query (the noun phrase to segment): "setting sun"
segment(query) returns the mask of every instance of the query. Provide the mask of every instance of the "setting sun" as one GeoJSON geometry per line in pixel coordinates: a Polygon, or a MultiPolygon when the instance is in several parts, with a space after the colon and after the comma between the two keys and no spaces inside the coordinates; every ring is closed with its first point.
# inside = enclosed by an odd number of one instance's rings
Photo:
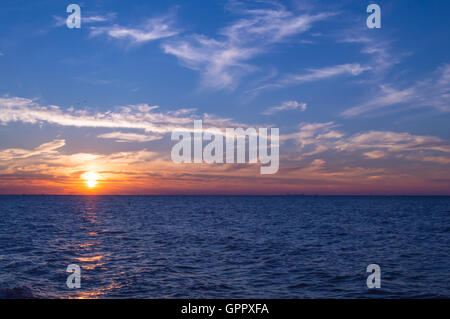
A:
{"type": "Polygon", "coordinates": [[[95,172],[87,172],[83,174],[82,177],[85,181],[88,187],[90,188],[94,188],[97,184],[97,180],[99,179],[99,175],[95,172]]]}

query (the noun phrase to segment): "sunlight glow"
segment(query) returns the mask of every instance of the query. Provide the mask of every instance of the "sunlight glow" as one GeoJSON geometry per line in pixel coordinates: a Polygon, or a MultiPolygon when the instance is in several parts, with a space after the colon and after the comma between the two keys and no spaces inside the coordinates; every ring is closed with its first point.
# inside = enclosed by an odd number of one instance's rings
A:
{"type": "Polygon", "coordinates": [[[85,181],[88,187],[90,188],[94,188],[97,184],[97,180],[99,179],[99,175],[95,172],[87,172],[83,174],[82,177],[85,181]]]}

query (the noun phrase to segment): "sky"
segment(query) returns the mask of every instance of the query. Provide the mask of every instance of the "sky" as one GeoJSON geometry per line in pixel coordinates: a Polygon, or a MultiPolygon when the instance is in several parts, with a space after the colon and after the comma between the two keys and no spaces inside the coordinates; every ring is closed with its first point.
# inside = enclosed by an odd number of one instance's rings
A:
{"type": "Polygon", "coordinates": [[[263,194],[450,195],[450,18],[450,2],[437,0],[423,1],[355,1],[123,1],[116,0],[84,2],[3,0],[0,6],[0,194],[263,194]],[[260,175],[260,164],[173,163],[170,153],[175,142],[170,139],[172,130],[191,127],[200,118],[206,127],[229,128],[280,128],[280,164],[277,174],[260,175]],[[81,28],[68,29],[66,8],[71,2],[81,6],[81,28]],[[366,7],[373,2],[381,7],[381,28],[368,29],[366,7]]]}

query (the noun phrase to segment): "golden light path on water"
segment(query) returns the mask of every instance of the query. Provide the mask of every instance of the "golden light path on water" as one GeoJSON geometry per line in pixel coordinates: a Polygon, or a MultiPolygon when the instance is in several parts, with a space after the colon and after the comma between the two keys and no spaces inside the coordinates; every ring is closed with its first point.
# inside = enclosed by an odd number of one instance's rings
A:
{"type": "MultiPolygon", "coordinates": [[[[122,286],[116,282],[100,283],[101,287],[90,289],[83,288],[83,278],[88,277],[90,272],[95,272],[96,268],[106,267],[105,266],[104,258],[108,255],[101,251],[102,247],[102,241],[99,237],[99,227],[103,226],[96,212],[96,200],[94,199],[87,199],[84,209],[82,217],[86,222],[88,226],[86,230],[86,240],[78,244],[77,251],[78,257],[73,257],[73,262],[81,267],[81,288],[77,290],[74,294],[67,297],[70,299],[88,299],[99,298],[106,295],[114,289],[118,289],[122,286]]],[[[94,178],[98,176],[88,175],[87,178],[94,178]]],[[[86,179],[87,184],[90,180],[86,179]]]]}

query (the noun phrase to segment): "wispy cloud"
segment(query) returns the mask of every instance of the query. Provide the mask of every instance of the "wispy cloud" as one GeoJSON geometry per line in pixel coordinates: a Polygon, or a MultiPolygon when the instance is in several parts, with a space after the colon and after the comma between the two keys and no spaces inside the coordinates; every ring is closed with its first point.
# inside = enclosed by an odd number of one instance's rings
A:
{"type": "Polygon", "coordinates": [[[95,171],[99,176],[99,192],[111,194],[196,193],[238,193],[249,189],[256,193],[282,193],[288,191],[298,191],[303,189],[309,192],[365,192],[373,187],[382,193],[388,189],[404,191],[419,181],[422,187],[434,186],[436,191],[444,183],[436,184],[435,178],[448,179],[447,169],[436,170],[435,165],[449,165],[450,144],[440,138],[384,131],[373,131],[347,135],[337,130],[337,125],[331,121],[325,123],[304,123],[299,126],[298,132],[283,136],[283,143],[293,139],[300,148],[290,148],[300,153],[301,157],[284,156],[280,174],[262,183],[261,177],[255,173],[253,165],[215,165],[199,164],[194,172],[189,164],[173,164],[164,153],[151,152],[145,149],[131,152],[127,151],[107,153],[85,153],[81,152],[69,154],[60,150],[66,141],[59,139],[42,144],[32,149],[10,149],[0,150],[0,193],[81,193],[85,187],[82,175],[88,171],[95,171]],[[370,164],[387,160],[398,162],[398,169],[393,169],[395,165],[388,167],[370,164]],[[405,166],[405,162],[414,164],[405,166]]]}
{"type": "Polygon", "coordinates": [[[427,136],[415,135],[403,132],[377,131],[371,131],[369,132],[356,134],[336,144],[336,149],[343,151],[372,150],[372,151],[376,150],[380,152],[371,154],[378,158],[380,158],[384,154],[395,152],[418,152],[433,151],[437,152],[450,153],[450,144],[440,138],[432,136],[427,136]]]}
{"type": "Polygon", "coordinates": [[[355,31],[347,29],[343,32],[339,32],[337,36],[337,43],[359,44],[361,47],[361,53],[371,56],[371,60],[368,62],[372,71],[379,74],[389,69],[400,62],[401,58],[406,53],[401,53],[393,54],[392,52],[391,41],[377,37],[369,37],[363,30],[355,31]]]}
{"type": "Polygon", "coordinates": [[[373,111],[377,109],[402,103],[410,102],[415,98],[416,92],[414,88],[409,88],[402,90],[397,90],[391,87],[386,86],[382,85],[384,86],[380,86],[381,91],[379,95],[371,99],[367,102],[359,106],[348,109],[342,113],[342,116],[347,117],[352,117],[356,116],[373,111]]]}
{"type": "Polygon", "coordinates": [[[287,38],[304,32],[310,29],[315,22],[324,20],[333,14],[329,13],[322,13],[314,15],[306,14],[296,14],[287,10],[281,4],[273,7],[249,10],[239,10],[239,14],[245,16],[221,30],[217,38],[213,38],[202,35],[195,35],[163,44],[164,51],[175,56],[187,67],[201,72],[204,85],[215,89],[234,88],[240,77],[255,69],[249,62],[251,58],[266,51],[269,45],[283,41],[287,38]]]}
{"type": "Polygon", "coordinates": [[[23,159],[48,153],[54,153],[58,149],[65,145],[65,140],[55,140],[50,142],[44,143],[32,150],[21,149],[13,148],[7,149],[0,151],[0,160],[5,161],[16,159],[23,159]]]}
{"type": "Polygon", "coordinates": [[[101,35],[105,35],[110,38],[128,41],[133,44],[139,44],[159,39],[166,38],[176,35],[179,32],[173,26],[173,19],[168,16],[162,17],[149,19],[139,27],[128,27],[117,25],[101,27],[91,27],[90,34],[93,37],[101,35]]]}
{"type": "Polygon", "coordinates": [[[297,151],[300,155],[296,160],[301,160],[310,157],[314,158],[319,154],[323,154],[327,152],[335,152],[339,153],[339,159],[343,161],[345,153],[349,155],[350,159],[359,158],[364,164],[364,160],[371,160],[389,158],[392,160],[401,161],[435,162],[441,164],[449,164],[442,158],[450,155],[450,143],[438,137],[430,136],[416,135],[404,132],[380,131],[373,131],[358,133],[351,135],[346,134],[338,129],[337,123],[329,122],[323,123],[305,123],[300,125],[297,132],[281,136],[279,139],[285,143],[291,140],[296,142],[300,147],[297,151]]]}
{"type": "Polygon", "coordinates": [[[367,66],[362,66],[357,63],[354,64],[344,64],[331,66],[327,67],[319,68],[308,69],[306,73],[285,75],[279,79],[267,84],[261,86],[257,88],[251,91],[258,91],[271,88],[279,88],[301,83],[318,81],[344,75],[357,76],[366,71],[372,69],[367,66]]]}
{"type": "Polygon", "coordinates": [[[302,150],[306,147],[313,146],[315,152],[320,145],[320,151],[324,151],[332,147],[329,141],[335,141],[343,137],[345,135],[341,132],[336,130],[337,126],[334,122],[324,122],[322,123],[303,123],[299,125],[297,132],[282,135],[279,140],[284,141],[293,140],[300,146],[300,150],[302,150]]]}
{"type": "MultiPolygon", "coordinates": [[[[139,104],[115,107],[115,111],[108,111],[101,113],[93,113],[86,110],[75,110],[72,108],[63,109],[54,105],[44,106],[31,99],[16,97],[4,97],[0,99],[0,124],[7,124],[11,122],[18,122],[36,124],[46,123],[69,127],[80,127],[142,130],[148,133],[152,132],[158,135],[182,129],[189,131],[192,130],[192,124],[194,119],[202,118],[205,125],[210,126],[220,127],[240,126],[228,118],[222,118],[209,114],[204,114],[201,116],[195,114],[195,109],[188,109],[184,108],[172,111],[164,112],[157,112],[158,105],[139,104]]],[[[143,140],[142,136],[119,133],[116,132],[115,135],[103,135],[102,138],[115,138],[122,141],[129,140],[133,138],[143,140]]],[[[147,136],[146,139],[151,138],[147,136]]]]}
{"type": "Polygon", "coordinates": [[[46,122],[50,124],[55,124],[63,126],[80,127],[107,128],[123,128],[144,130],[148,132],[163,133],[169,132],[176,126],[191,123],[193,118],[192,114],[181,116],[175,116],[170,113],[156,112],[152,112],[159,106],[151,106],[146,104],[132,105],[117,107],[118,111],[114,112],[110,111],[93,114],[83,110],[76,111],[71,108],[64,110],[57,106],[43,106],[30,99],[15,97],[7,97],[5,98],[0,98],[0,123],[6,124],[10,122],[37,123],[46,122]]]}
{"type": "MultiPolygon", "coordinates": [[[[110,21],[114,19],[115,19],[116,15],[115,13],[108,13],[104,15],[94,14],[81,15],[81,21],[82,25],[85,24],[90,24],[106,22],[110,21]]],[[[58,27],[65,26],[66,24],[67,17],[57,16],[53,16],[54,22],[55,22],[55,26],[58,27]]]]}
{"type": "MultiPolygon", "coordinates": [[[[308,68],[306,73],[284,75],[274,79],[263,81],[265,84],[257,86],[255,89],[249,90],[249,92],[256,93],[265,89],[282,88],[292,85],[323,80],[345,75],[354,76],[358,76],[364,72],[371,71],[373,76],[372,81],[380,81],[384,73],[400,61],[401,56],[406,54],[393,54],[390,41],[384,39],[367,36],[362,30],[355,32],[352,28],[344,31],[334,34],[337,43],[342,44],[357,44],[361,45],[360,51],[363,55],[367,55],[371,57],[363,66],[359,63],[351,63],[335,65],[319,68],[308,68]]],[[[315,36],[323,36],[321,33],[315,36]]]]}
{"type": "Polygon", "coordinates": [[[98,138],[109,139],[113,139],[117,142],[147,142],[157,140],[159,140],[163,138],[162,136],[149,135],[133,133],[113,132],[109,133],[101,134],[97,136],[98,138]]]}
{"type": "Polygon", "coordinates": [[[278,112],[290,110],[299,110],[302,112],[306,110],[307,108],[307,104],[305,103],[300,103],[296,101],[285,101],[279,106],[277,106],[269,108],[262,113],[264,115],[271,115],[278,112]]]}
{"type": "Polygon", "coordinates": [[[360,74],[365,71],[370,69],[370,67],[364,67],[359,64],[343,64],[339,65],[334,66],[315,69],[310,69],[308,73],[303,74],[291,75],[282,81],[289,83],[298,83],[315,81],[328,78],[346,74],[356,76],[360,74]]]}
{"type": "Polygon", "coordinates": [[[368,101],[358,106],[347,109],[341,115],[347,118],[358,116],[376,111],[390,107],[397,107],[391,111],[400,111],[406,108],[410,108],[429,107],[434,108],[442,112],[450,112],[450,65],[447,64],[439,68],[435,73],[435,77],[419,81],[413,85],[403,89],[397,89],[390,85],[381,85],[379,93],[375,97],[367,99],[368,101]]]}

